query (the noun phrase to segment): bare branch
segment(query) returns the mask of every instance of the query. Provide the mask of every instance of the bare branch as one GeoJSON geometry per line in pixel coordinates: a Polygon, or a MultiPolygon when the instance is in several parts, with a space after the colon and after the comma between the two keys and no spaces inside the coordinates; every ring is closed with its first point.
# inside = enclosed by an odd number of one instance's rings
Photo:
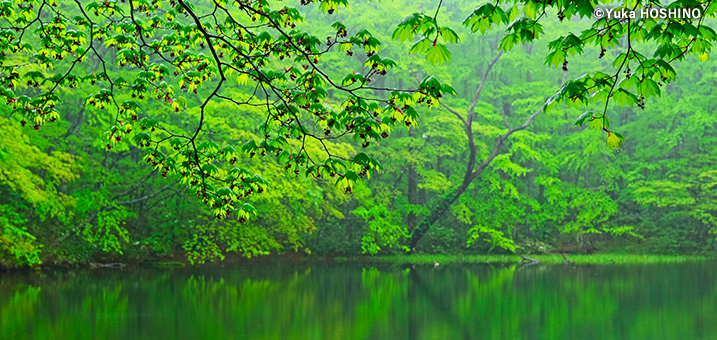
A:
{"type": "Polygon", "coordinates": [[[153,177],[156,173],[155,171],[150,171],[145,177],[138,181],[133,185],[131,186],[129,190],[128,190],[123,193],[114,196],[113,200],[115,200],[128,195],[138,188],[140,186],[147,182],[149,179],[153,177]]]}
{"type": "Polygon", "coordinates": [[[506,140],[515,132],[525,129],[533,120],[540,113],[544,111],[545,103],[535,112],[520,126],[514,129],[509,129],[509,131],[499,137],[490,156],[484,160],[481,164],[470,176],[471,180],[477,177],[493,160],[499,153],[501,148],[506,140]]]}
{"type": "Polygon", "coordinates": [[[477,89],[472,103],[469,109],[468,109],[464,123],[465,127],[465,131],[468,138],[468,145],[470,152],[468,163],[463,181],[463,185],[466,186],[475,178],[474,171],[476,160],[477,150],[475,144],[472,127],[473,114],[483,88],[487,79],[488,75],[497,61],[503,53],[501,49],[496,56],[488,66],[477,89]]]}
{"type": "Polygon", "coordinates": [[[135,203],[153,198],[159,195],[165,191],[171,188],[180,182],[181,181],[175,181],[156,192],[133,200],[122,202],[118,202],[117,205],[130,205],[135,203]]]}
{"type": "Polygon", "coordinates": [[[467,126],[467,123],[465,119],[456,111],[445,104],[446,103],[441,103],[442,106],[448,111],[454,114],[455,115],[463,122],[464,126],[467,126]]]}
{"type": "Polygon", "coordinates": [[[484,73],[480,83],[477,89],[475,94],[471,105],[468,111],[468,116],[472,116],[472,115],[480,97],[482,90],[487,79],[487,77],[491,70],[494,65],[503,54],[503,50],[500,50],[499,52],[489,65],[484,73]]]}
{"type": "Polygon", "coordinates": [[[510,125],[508,121],[503,108],[501,108],[500,111],[500,113],[503,119],[505,125],[508,129],[510,132],[511,128],[510,125]]]}
{"type": "Polygon", "coordinates": [[[538,264],[540,261],[536,259],[530,258],[520,254],[515,253],[520,257],[521,257],[521,263],[525,265],[534,264],[538,264]]]}
{"type": "Polygon", "coordinates": [[[505,136],[506,139],[509,136],[514,132],[519,131],[524,129],[531,123],[534,118],[544,110],[545,106],[546,105],[543,105],[535,112],[520,126],[510,131],[505,136]]]}

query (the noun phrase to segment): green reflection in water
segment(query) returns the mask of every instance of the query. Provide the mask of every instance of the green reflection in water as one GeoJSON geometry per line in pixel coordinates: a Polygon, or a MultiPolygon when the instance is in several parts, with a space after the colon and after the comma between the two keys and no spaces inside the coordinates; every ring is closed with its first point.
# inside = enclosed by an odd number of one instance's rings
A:
{"type": "Polygon", "coordinates": [[[597,266],[542,265],[530,266],[447,265],[406,267],[365,267],[350,264],[336,265],[277,264],[245,267],[225,267],[215,266],[156,270],[97,270],[24,274],[1,274],[0,279],[0,334],[7,339],[396,339],[684,339],[717,338],[717,263],[707,261],[669,265],[597,266]]]}

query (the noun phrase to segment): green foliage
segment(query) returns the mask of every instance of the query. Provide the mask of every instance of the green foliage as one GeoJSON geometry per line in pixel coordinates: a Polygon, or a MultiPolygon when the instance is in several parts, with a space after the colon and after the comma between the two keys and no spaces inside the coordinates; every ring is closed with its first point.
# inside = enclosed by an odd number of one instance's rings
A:
{"type": "Polygon", "coordinates": [[[76,179],[76,165],[72,156],[63,152],[45,152],[35,145],[31,141],[18,124],[0,117],[0,192],[3,197],[0,202],[0,263],[5,266],[37,265],[41,263],[40,255],[42,244],[38,244],[36,236],[27,226],[28,220],[27,213],[32,212],[42,223],[52,218],[67,220],[72,213],[68,209],[74,207],[74,200],[58,191],[58,186],[62,183],[76,179]]]}
{"type": "Polygon", "coordinates": [[[396,247],[408,252],[407,246],[400,246],[408,235],[408,231],[402,223],[402,214],[398,211],[393,211],[388,209],[388,201],[391,197],[387,195],[374,195],[368,187],[361,185],[356,189],[355,196],[363,205],[353,210],[352,213],[358,217],[368,222],[368,226],[363,234],[361,241],[361,248],[363,253],[375,255],[381,251],[382,247],[387,248],[396,247]]]}
{"type": "Polygon", "coordinates": [[[625,246],[625,251],[671,253],[707,253],[715,250],[716,222],[713,118],[714,61],[707,58],[715,38],[712,5],[697,20],[593,20],[592,9],[612,4],[585,1],[553,2],[440,3],[366,2],[321,1],[296,8],[277,3],[165,2],[85,3],[35,1],[33,7],[12,5],[1,16],[25,29],[0,35],[0,91],[8,104],[0,107],[0,203],[4,223],[0,235],[0,260],[4,266],[64,263],[186,255],[195,263],[225,258],[231,252],[247,258],[285,251],[337,255],[404,253],[413,230],[431,215],[469,178],[465,192],[449,204],[417,251],[479,254],[498,247],[513,251],[585,251],[625,246]],[[483,171],[473,177],[465,175],[470,163],[483,171]]]}
{"type": "Polygon", "coordinates": [[[489,227],[480,225],[473,227],[470,231],[470,236],[467,245],[469,246],[481,238],[480,237],[485,233],[489,238],[483,239],[491,244],[489,251],[497,247],[501,248],[515,252],[515,246],[512,239],[506,238],[503,232],[489,227]]]}
{"type": "Polygon", "coordinates": [[[36,265],[41,263],[40,255],[41,247],[35,244],[36,238],[31,234],[21,225],[27,222],[20,215],[14,211],[14,207],[7,205],[0,205],[0,225],[2,225],[2,229],[0,233],[0,264],[7,267],[27,265],[36,265]]]}
{"type": "MultiPolygon", "coordinates": [[[[381,99],[372,97],[374,90],[368,84],[377,77],[385,76],[397,63],[380,55],[382,43],[366,29],[361,29],[351,36],[342,24],[334,24],[334,32],[326,42],[311,33],[295,29],[304,19],[296,8],[276,7],[269,3],[191,3],[181,0],[176,3],[167,1],[112,3],[90,3],[70,2],[59,4],[37,1],[0,14],[19,29],[9,31],[0,47],[4,54],[0,66],[7,74],[0,79],[1,94],[13,109],[13,115],[24,123],[29,120],[36,129],[61,117],[57,107],[63,102],[64,92],[80,87],[88,93],[85,103],[99,111],[109,111],[114,118],[107,122],[105,140],[108,151],[127,140],[146,150],[143,159],[164,176],[175,174],[194,191],[197,197],[213,209],[213,213],[219,220],[235,213],[243,220],[254,216],[242,202],[268,184],[259,176],[236,176],[230,168],[245,174],[248,167],[236,163],[238,155],[233,146],[209,141],[208,109],[215,102],[224,102],[240,110],[258,107],[265,119],[256,121],[254,128],[260,130],[258,138],[246,139],[241,152],[248,155],[274,156],[283,168],[317,178],[340,176],[339,183],[349,191],[358,178],[376,169],[378,164],[370,157],[338,158],[329,141],[343,136],[352,137],[366,146],[385,137],[398,124],[410,125],[416,121],[414,105],[424,101],[434,106],[443,91],[443,86],[419,86],[414,97],[400,95],[414,91],[398,90],[381,99]],[[324,72],[321,61],[324,55],[353,54],[353,50],[362,50],[368,58],[364,64],[367,70],[358,86],[344,87],[324,72]],[[174,129],[168,117],[183,117],[189,102],[199,109],[199,115],[194,125],[185,131],[174,129]],[[235,75],[240,84],[255,89],[236,101],[226,79],[235,75]],[[341,94],[329,100],[327,90],[337,90],[341,94]],[[308,143],[321,144],[321,151],[307,148],[308,143]],[[148,109],[153,105],[162,113],[156,116],[148,109]],[[43,10],[55,13],[50,20],[44,16],[43,10]]],[[[321,1],[318,5],[324,13],[331,14],[348,3],[343,1],[321,1]]],[[[449,53],[444,49],[433,53],[439,59],[449,53]]],[[[454,42],[458,39],[447,30],[445,39],[454,42]]]]}
{"type": "Polygon", "coordinates": [[[431,17],[422,13],[413,13],[402,20],[394,31],[391,38],[403,42],[407,40],[411,40],[416,36],[420,37],[412,46],[409,53],[425,53],[427,61],[433,65],[441,65],[449,62],[452,58],[451,53],[445,44],[457,44],[460,40],[458,34],[448,27],[438,25],[437,20],[437,16],[431,17]],[[439,43],[439,37],[443,43],[439,43]]]}
{"type": "Polygon", "coordinates": [[[125,211],[115,210],[104,211],[97,214],[97,221],[96,226],[87,225],[82,232],[85,239],[90,243],[97,246],[104,252],[116,252],[122,254],[122,241],[128,242],[129,238],[127,230],[120,225],[131,215],[125,211]]]}
{"type": "MultiPolygon", "coordinates": [[[[606,118],[611,99],[623,106],[638,106],[644,109],[647,98],[660,96],[660,85],[676,80],[676,73],[671,63],[675,61],[683,61],[689,55],[696,55],[704,62],[717,36],[704,20],[715,16],[708,1],[687,3],[675,2],[670,5],[677,8],[698,8],[700,15],[695,18],[671,18],[653,19],[648,16],[624,21],[618,18],[595,18],[589,27],[584,27],[575,33],[571,31],[556,38],[547,45],[549,51],[544,64],[568,70],[568,57],[585,56],[587,46],[600,47],[599,59],[608,54],[617,55],[612,62],[614,71],[587,73],[579,78],[565,83],[561,88],[546,104],[548,109],[559,103],[589,107],[599,105],[603,106],[601,127],[607,134],[607,146],[612,149],[620,149],[624,137],[610,128],[606,118]],[[651,57],[640,51],[651,45],[658,47],[651,57]]],[[[541,22],[555,10],[560,21],[577,15],[581,18],[590,18],[595,8],[613,6],[612,1],[580,1],[545,3],[530,1],[519,4],[509,1],[499,1],[494,4],[484,4],[476,8],[462,23],[474,32],[485,34],[495,26],[505,25],[505,35],[502,39],[499,48],[509,51],[519,44],[529,43],[539,39],[544,30],[541,22]]],[[[636,10],[649,5],[639,1],[634,3],[624,3],[625,7],[636,10]]],[[[584,115],[579,117],[576,124],[582,126],[585,121],[584,115]]]]}

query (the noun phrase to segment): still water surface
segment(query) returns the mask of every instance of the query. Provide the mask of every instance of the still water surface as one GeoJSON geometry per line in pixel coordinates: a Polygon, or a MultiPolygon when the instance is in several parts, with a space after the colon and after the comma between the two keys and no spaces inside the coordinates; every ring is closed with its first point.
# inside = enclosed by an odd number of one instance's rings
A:
{"type": "Polygon", "coordinates": [[[680,264],[591,266],[553,265],[483,265],[399,266],[378,266],[355,264],[286,264],[205,266],[171,269],[104,269],[16,274],[0,273],[0,339],[417,339],[717,339],[717,262],[705,261],[680,264]]]}

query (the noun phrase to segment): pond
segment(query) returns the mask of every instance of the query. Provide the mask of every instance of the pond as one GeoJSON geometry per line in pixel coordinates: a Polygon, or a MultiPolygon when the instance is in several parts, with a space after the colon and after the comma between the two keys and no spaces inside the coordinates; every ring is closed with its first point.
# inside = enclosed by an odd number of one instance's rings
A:
{"type": "Polygon", "coordinates": [[[358,264],[317,264],[274,262],[257,265],[224,264],[168,269],[95,269],[68,271],[44,271],[36,273],[0,273],[0,333],[3,339],[450,339],[686,339],[717,338],[717,261],[702,261],[677,264],[634,265],[463,265],[398,266],[358,264]]]}

